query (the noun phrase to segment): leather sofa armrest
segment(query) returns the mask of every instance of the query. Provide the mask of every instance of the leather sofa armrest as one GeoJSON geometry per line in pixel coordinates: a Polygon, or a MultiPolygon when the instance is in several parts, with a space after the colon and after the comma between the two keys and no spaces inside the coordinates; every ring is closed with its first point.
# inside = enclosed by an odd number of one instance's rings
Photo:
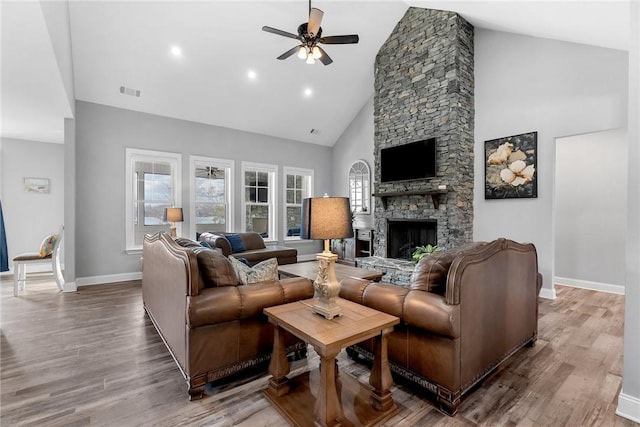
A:
{"type": "Polygon", "coordinates": [[[364,305],[364,294],[365,290],[373,281],[363,279],[355,278],[346,278],[341,281],[340,286],[341,284],[339,296],[342,298],[364,305]]]}
{"type": "Polygon", "coordinates": [[[404,321],[409,326],[416,327],[435,334],[451,338],[458,338],[460,335],[460,305],[450,305],[446,303],[445,297],[424,291],[414,290],[408,293],[404,300],[404,321]]]}
{"type": "Polygon", "coordinates": [[[242,301],[238,287],[229,287],[206,288],[202,290],[199,295],[187,297],[187,320],[189,328],[226,322],[232,320],[241,319],[242,301]]]}
{"type": "Polygon", "coordinates": [[[200,235],[200,240],[208,243],[213,248],[218,248],[222,250],[223,255],[228,257],[232,252],[230,243],[226,237],[208,232],[205,232],[200,235]]]}
{"type": "Polygon", "coordinates": [[[379,283],[371,283],[365,290],[363,295],[364,305],[369,307],[403,319],[403,311],[404,301],[410,289],[404,287],[391,284],[379,283]]]}
{"type": "Polygon", "coordinates": [[[314,289],[312,281],[303,277],[297,277],[293,278],[283,279],[279,281],[283,291],[284,297],[283,303],[287,303],[312,298],[314,294],[314,289]]]}

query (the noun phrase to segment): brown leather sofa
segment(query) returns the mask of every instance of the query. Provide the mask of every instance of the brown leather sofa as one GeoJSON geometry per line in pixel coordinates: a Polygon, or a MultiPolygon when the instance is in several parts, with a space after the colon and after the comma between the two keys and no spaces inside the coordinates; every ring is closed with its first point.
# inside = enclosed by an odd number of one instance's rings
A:
{"type": "MultiPolygon", "coordinates": [[[[175,360],[188,384],[188,391],[191,399],[202,398],[206,383],[252,367],[261,366],[265,371],[272,351],[273,328],[263,313],[263,308],[312,297],[314,290],[310,279],[296,278],[240,285],[228,259],[216,250],[206,249],[196,242],[181,238],[182,247],[167,234],[159,233],[145,236],[143,250],[143,266],[142,292],[144,308],[175,360]]],[[[286,335],[287,352],[306,352],[306,344],[291,335],[286,335]]]]}
{"type": "MultiPolygon", "coordinates": [[[[392,372],[434,394],[441,410],[450,415],[455,415],[462,396],[509,357],[525,345],[533,345],[537,338],[538,294],[543,281],[538,271],[536,248],[531,244],[521,244],[507,239],[499,239],[489,243],[472,243],[456,249],[436,253],[423,258],[415,268],[409,287],[405,287],[350,278],[342,280],[340,296],[399,317],[402,321],[389,336],[388,355],[392,372]]],[[[350,355],[372,359],[372,341],[368,340],[348,349],[350,355]]]]}
{"type": "Polygon", "coordinates": [[[243,258],[253,265],[270,258],[277,258],[279,265],[291,264],[297,262],[297,249],[275,245],[265,245],[263,238],[259,233],[254,232],[232,233],[219,233],[217,234],[206,232],[199,235],[199,241],[206,242],[213,248],[219,248],[225,256],[233,255],[236,258],[243,258]],[[245,250],[240,252],[233,252],[232,247],[229,241],[225,236],[227,234],[236,234],[240,236],[245,250]]]}

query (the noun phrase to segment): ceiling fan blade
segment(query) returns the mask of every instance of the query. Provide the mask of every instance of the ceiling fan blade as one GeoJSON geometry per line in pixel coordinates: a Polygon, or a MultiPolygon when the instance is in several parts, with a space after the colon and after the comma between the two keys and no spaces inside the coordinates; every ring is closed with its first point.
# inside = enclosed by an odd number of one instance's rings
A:
{"type": "Polygon", "coordinates": [[[317,36],[319,31],[324,12],[322,10],[315,8],[311,8],[310,11],[308,25],[307,30],[309,34],[313,34],[313,36],[317,36]]]}
{"type": "Polygon", "coordinates": [[[338,36],[331,36],[321,37],[318,42],[326,44],[354,44],[359,42],[359,35],[340,35],[338,36]]]}
{"type": "Polygon", "coordinates": [[[277,29],[267,26],[263,26],[262,29],[263,31],[282,36],[294,39],[299,40],[299,36],[282,30],[277,29]]]}
{"type": "Polygon", "coordinates": [[[320,51],[322,55],[321,55],[319,59],[325,66],[331,64],[333,61],[326,52],[326,51],[319,46],[316,45],[316,46],[320,51]]]}
{"type": "Polygon", "coordinates": [[[296,46],[277,57],[278,60],[282,60],[286,59],[294,54],[299,51],[300,46],[296,46]]]}

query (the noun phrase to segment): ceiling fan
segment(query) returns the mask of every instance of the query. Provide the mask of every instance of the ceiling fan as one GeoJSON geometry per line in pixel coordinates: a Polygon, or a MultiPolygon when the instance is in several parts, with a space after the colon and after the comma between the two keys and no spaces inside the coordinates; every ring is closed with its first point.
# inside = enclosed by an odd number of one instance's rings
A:
{"type": "Polygon", "coordinates": [[[354,44],[359,42],[359,35],[343,35],[322,37],[322,27],[320,26],[324,12],[319,9],[311,7],[311,0],[309,0],[309,17],[308,22],[300,24],[297,30],[298,35],[267,26],[262,27],[263,31],[282,36],[298,40],[302,43],[292,48],[276,58],[283,61],[297,52],[299,58],[306,59],[306,64],[315,64],[315,59],[319,59],[324,65],[330,65],[333,61],[322,47],[318,46],[318,43],[327,44],[354,44]]]}

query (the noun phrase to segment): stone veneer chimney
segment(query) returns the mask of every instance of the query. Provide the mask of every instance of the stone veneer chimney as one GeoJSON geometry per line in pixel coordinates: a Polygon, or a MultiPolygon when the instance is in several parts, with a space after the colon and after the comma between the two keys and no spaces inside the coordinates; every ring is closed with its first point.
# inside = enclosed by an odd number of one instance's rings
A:
{"type": "Polygon", "coordinates": [[[377,256],[386,256],[387,220],[396,219],[437,220],[437,246],[448,248],[472,241],[474,165],[474,111],[473,26],[457,14],[452,12],[410,7],[377,55],[375,66],[374,122],[375,126],[374,147],[374,194],[436,190],[442,185],[446,185],[447,193],[437,195],[404,195],[383,197],[375,196],[375,220],[374,251],[377,256]],[[437,139],[437,169],[435,178],[410,181],[385,183],[380,183],[380,149],[425,139],[432,137],[437,139]],[[440,208],[435,208],[433,198],[440,208]]]}

